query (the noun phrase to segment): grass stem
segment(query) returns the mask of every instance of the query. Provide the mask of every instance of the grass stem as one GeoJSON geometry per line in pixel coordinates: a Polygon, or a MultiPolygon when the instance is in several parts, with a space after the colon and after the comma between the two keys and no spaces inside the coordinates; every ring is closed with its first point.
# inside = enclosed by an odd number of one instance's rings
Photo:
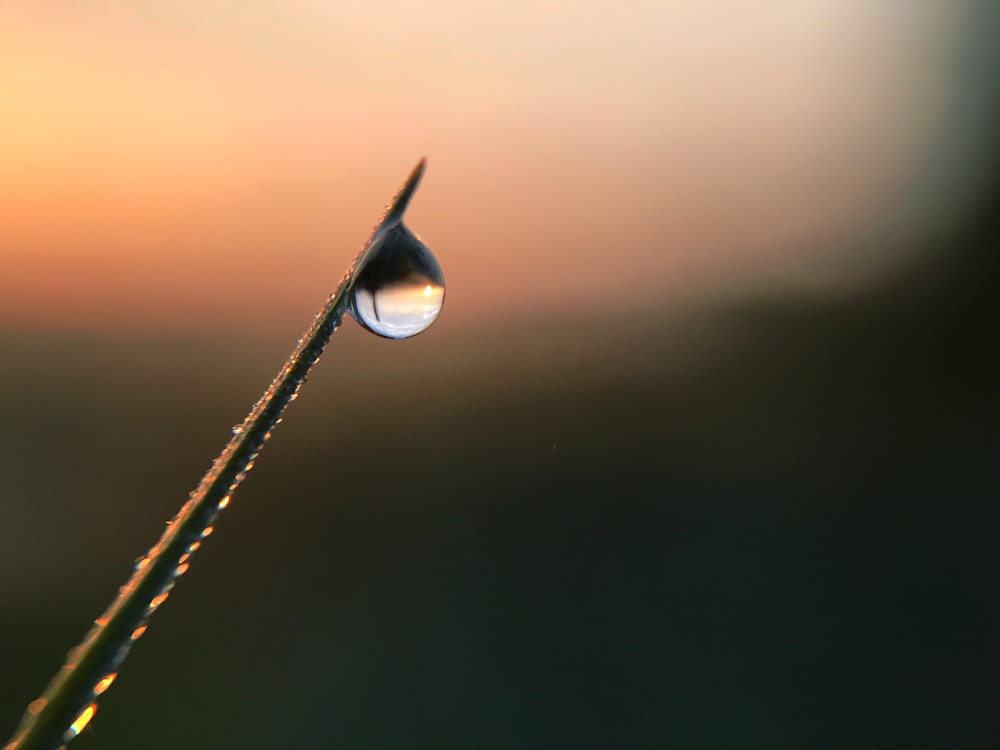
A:
{"type": "Polygon", "coordinates": [[[156,544],[137,562],[134,572],[106,611],[96,620],[80,645],[70,650],[65,663],[39,698],[31,703],[17,731],[4,750],[56,750],[79,734],[96,712],[98,697],[110,686],[133,643],[144,633],[151,614],[166,600],[178,577],[187,571],[191,556],[211,532],[218,513],[228,505],[232,494],[244,478],[290,402],[294,399],[347,310],[355,274],[370,248],[383,231],[399,221],[423,174],[425,160],[420,161],[386,210],[370,238],[275,378],[240,426],[234,429],[232,438],[156,544]]]}

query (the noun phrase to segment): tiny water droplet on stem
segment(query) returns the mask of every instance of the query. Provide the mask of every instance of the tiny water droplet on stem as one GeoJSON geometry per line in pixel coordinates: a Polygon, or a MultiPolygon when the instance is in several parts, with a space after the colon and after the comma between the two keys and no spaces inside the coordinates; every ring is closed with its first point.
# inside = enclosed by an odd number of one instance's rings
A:
{"type": "Polygon", "coordinates": [[[76,719],[71,725],[64,735],[63,739],[67,742],[77,736],[89,723],[96,711],[97,705],[91,702],[76,719]]]}

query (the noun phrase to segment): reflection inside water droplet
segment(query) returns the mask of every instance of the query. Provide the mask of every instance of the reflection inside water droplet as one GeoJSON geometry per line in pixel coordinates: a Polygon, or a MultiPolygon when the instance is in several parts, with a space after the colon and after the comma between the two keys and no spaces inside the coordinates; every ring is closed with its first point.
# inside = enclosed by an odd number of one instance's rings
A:
{"type": "Polygon", "coordinates": [[[353,287],[349,312],[358,323],[370,331],[384,337],[395,339],[407,338],[422,332],[432,324],[440,312],[444,299],[444,279],[440,266],[428,247],[400,222],[385,230],[371,247],[359,271],[353,287]]]}

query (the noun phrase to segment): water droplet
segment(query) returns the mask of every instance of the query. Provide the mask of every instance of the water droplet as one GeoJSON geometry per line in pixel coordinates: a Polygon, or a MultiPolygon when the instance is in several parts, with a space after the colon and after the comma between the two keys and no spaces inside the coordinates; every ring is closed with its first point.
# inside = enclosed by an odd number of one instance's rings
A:
{"type": "Polygon", "coordinates": [[[149,608],[154,609],[158,608],[169,596],[169,592],[163,592],[152,599],[150,603],[149,608]]]}
{"type": "Polygon", "coordinates": [[[77,717],[63,736],[63,740],[67,742],[75,737],[85,728],[92,718],[97,708],[96,704],[92,703],[77,717]]]}
{"type": "Polygon", "coordinates": [[[440,266],[428,247],[400,221],[383,231],[375,240],[362,263],[353,286],[349,313],[362,326],[375,334],[392,339],[408,338],[422,332],[432,324],[441,310],[444,299],[444,279],[440,266]]]}
{"type": "Polygon", "coordinates": [[[104,693],[111,685],[117,677],[117,673],[113,672],[107,675],[98,682],[94,689],[94,694],[98,696],[104,693]]]}

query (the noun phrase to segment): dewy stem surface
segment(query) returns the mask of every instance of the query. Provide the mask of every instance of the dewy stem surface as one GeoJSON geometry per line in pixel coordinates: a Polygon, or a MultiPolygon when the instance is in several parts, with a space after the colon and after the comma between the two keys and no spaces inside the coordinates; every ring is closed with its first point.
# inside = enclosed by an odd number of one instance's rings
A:
{"type": "Polygon", "coordinates": [[[85,727],[96,711],[98,697],[109,687],[132,644],[144,633],[149,617],[167,597],[177,578],[187,570],[191,556],[211,532],[218,513],[226,506],[290,402],[296,398],[298,391],[347,311],[355,275],[373,243],[384,230],[399,221],[422,176],[425,164],[422,158],[387,209],[369,239],[291,355],[197,487],[156,544],[137,563],[133,574],[79,645],[70,651],[65,664],[52,680],[41,697],[31,703],[17,731],[4,750],[56,750],[70,741],[85,727]]]}

